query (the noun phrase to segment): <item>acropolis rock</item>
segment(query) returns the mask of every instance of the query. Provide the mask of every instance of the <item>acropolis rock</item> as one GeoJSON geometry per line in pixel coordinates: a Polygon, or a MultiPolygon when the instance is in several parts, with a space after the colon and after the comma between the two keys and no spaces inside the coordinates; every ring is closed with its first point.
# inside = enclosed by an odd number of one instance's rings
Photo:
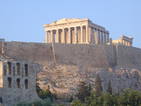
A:
{"type": "Polygon", "coordinates": [[[141,90],[141,71],[140,73],[141,67],[141,49],[133,47],[124,46],[104,45],[89,45],[83,44],[79,45],[75,44],[75,45],[54,44],[54,54],[53,52],[53,48],[52,44],[35,43],[13,42],[4,42],[3,47],[3,55],[16,59],[26,61],[34,62],[35,63],[40,65],[40,71],[38,74],[38,82],[41,88],[46,89],[50,89],[51,92],[57,95],[58,98],[64,98],[66,99],[72,97],[77,92],[77,88],[79,84],[81,81],[85,81],[95,87],[95,78],[98,73],[102,81],[102,86],[104,91],[106,91],[109,81],[111,81],[112,88],[115,93],[119,92],[126,88],[131,88],[139,90],[141,90]]]}
{"type": "Polygon", "coordinates": [[[112,89],[112,93],[118,93],[127,88],[133,88],[131,89],[141,90],[141,49],[139,48],[132,47],[133,39],[132,37],[128,37],[124,35],[118,40],[112,40],[109,36],[109,32],[105,28],[94,23],[88,19],[62,19],[49,24],[44,24],[45,34],[45,38],[44,43],[18,42],[7,42],[0,38],[0,105],[3,104],[6,106],[11,106],[19,102],[30,102],[40,100],[36,92],[36,83],[39,83],[39,86],[43,89],[49,89],[58,99],[67,100],[74,97],[78,91],[79,84],[83,81],[91,85],[94,90],[95,88],[95,81],[97,74],[100,77],[103,90],[105,93],[108,87],[108,83],[110,82],[112,89]]]}

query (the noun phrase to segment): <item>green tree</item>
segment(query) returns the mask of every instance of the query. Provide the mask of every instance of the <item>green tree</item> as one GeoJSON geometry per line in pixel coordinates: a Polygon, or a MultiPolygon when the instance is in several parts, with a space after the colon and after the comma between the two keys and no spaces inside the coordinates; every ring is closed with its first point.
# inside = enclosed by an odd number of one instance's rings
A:
{"type": "Polygon", "coordinates": [[[72,102],[71,106],[85,106],[83,103],[82,104],[80,100],[76,100],[72,102]]]}
{"type": "Polygon", "coordinates": [[[90,96],[91,92],[91,86],[86,84],[85,82],[80,82],[80,84],[78,88],[78,93],[76,94],[76,98],[77,96],[79,100],[84,102],[86,97],[90,96]]]}
{"type": "Polygon", "coordinates": [[[39,87],[38,83],[36,86],[36,90],[38,95],[41,99],[45,99],[50,98],[51,101],[53,101],[54,97],[52,93],[48,90],[43,90],[39,87]]]}
{"type": "Polygon", "coordinates": [[[112,90],[111,81],[109,81],[107,91],[108,93],[112,94],[112,90]]]}
{"type": "Polygon", "coordinates": [[[95,91],[93,92],[92,92],[90,96],[86,98],[85,103],[89,106],[97,106],[99,104],[97,102],[99,101],[97,100],[98,98],[96,95],[95,91]]]}
{"type": "Polygon", "coordinates": [[[100,76],[98,75],[97,74],[95,81],[95,87],[96,95],[99,96],[100,96],[102,92],[102,88],[100,76]]]}
{"type": "Polygon", "coordinates": [[[139,91],[134,90],[130,89],[126,89],[128,90],[124,90],[120,95],[118,99],[118,101],[119,105],[123,105],[124,106],[124,105],[127,106],[140,106],[141,104],[141,92],[139,91]]]}
{"type": "Polygon", "coordinates": [[[101,97],[102,99],[102,101],[101,101],[103,105],[104,106],[116,106],[117,104],[117,102],[115,96],[109,93],[103,93],[101,97]]]}

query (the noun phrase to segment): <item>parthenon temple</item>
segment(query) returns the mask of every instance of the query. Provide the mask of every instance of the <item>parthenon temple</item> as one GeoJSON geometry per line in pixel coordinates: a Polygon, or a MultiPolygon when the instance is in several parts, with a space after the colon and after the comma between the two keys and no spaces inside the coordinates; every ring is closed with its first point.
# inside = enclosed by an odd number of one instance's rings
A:
{"type": "Polygon", "coordinates": [[[44,42],[47,43],[55,43],[72,44],[105,44],[109,42],[109,33],[104,27],[97,25],[93,23],[88,19],[81,19],[75,18],[77,19],[72,18],[68,18],[68,19],[65,18],[54,22],[50,24],[45,24],[44,26],[45,34],[45,38],[44,42]]]}

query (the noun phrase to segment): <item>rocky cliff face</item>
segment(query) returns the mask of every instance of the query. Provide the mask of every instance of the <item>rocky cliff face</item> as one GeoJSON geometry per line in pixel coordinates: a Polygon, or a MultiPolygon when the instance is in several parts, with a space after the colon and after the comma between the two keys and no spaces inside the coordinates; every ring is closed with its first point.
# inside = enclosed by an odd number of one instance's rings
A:
{"type": "Polygon", "coordinates": [[[46,89],[50,89],[51,92],[57,95],[58,98],[69,98],[73,96],[77,93],[79,84],[83,81],[91,85],[94,90],[95,88],[95,80],[97,75],[101,76],[100,77],[103,90],[103,91],[107,91],[109,84],[110,81],[113,93],[117,93],[122,91],[122,90],[126,88],[130,88],[138,90],[141,90],[141,71],[137,69],[126,69],[120,68],[122,69],[103,68],[87,67],[87,70],[83,71],[80,71],[78,67],[74,65],[57,65],[55,66],[50,66],[44,67],[44,71],[38,73],[38,79],[39,79],[38,83],[39,83],[41,88],[46,89]]]}
{"type": "Polygon", "coordinates": [[[51,44],[35,43],[13,42],[5,42],[2,47],[1,45],[0,51],[3,51],[3,55],[20,60],[22,60],[31,61],[39,64],[42,68],[38,74],[38,84],[39,82],[41,88],[46,89],[50,89],[52,93],[55,93],[58,97],[59,98],[67,98],[72,96],[77,93],[77,89],[80,82],[83,81],[87,82],[87,83],[92,85],[93,88],[95,88],[95,79],[97,75],[99,75],[101,79],[101,83],[104,91],[106,91],[108,87],[108,83],[110,82],[111,83],[112,91],[116,93],[121,91],[126,88],[131,88],[139,90],[141,90],[141,49],[132,47],[121,46],[101,45],[83,45],[75,44],[77,45],[69,44],[71,45],[59,44],[54,44],[54,48],[51,44]]]}

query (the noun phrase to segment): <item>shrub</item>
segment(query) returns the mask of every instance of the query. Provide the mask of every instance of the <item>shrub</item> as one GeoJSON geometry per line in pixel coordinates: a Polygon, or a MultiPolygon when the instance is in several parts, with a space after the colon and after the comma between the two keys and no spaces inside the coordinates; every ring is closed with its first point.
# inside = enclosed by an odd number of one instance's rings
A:
{"type": "Polygon", "coordinates": [[[50,98],[51,100],[52,101],[53,101],[53,97],[54,98],[52,94],[49,90],[43,90],[37,85],[39,84],[37,84],[36,88],[38,96],[42,99],[44,100],[45,99],[50,98]]]}
{"type": "Polygon", "coordinates": [[[71,106],[85,106],[80,102],[82,101],[77,100],[75,101],[73,101],[71,106]]]}
{"type": "Polygon", "coordinates": [[[41,101],[37,101],[30,103],[20,103],[15,106],[53,106],[53,104],[50,99],[45,99],[41,101]]]}
{"type": "Polygon", "coordinates": [[[77,92],[76,96],[79,100],[84,102],[86,97],[90,96],[91,92],[91,86],[86,84],[85,82],[81,82],[78,89],[78,94],[77,92]]]}
{"type": "Polygon", "coordinates": [[[139,91],[129,89],[125,90],[121,93],[117,95],[116,93],[116,95],[108,93],[101,93],[98,97],[96,92],[92,92],[91,95],[86,98],[84,102],[81,102],[81,100],[79,100],[72,102],[73,105],[71,106],[141,106],[141,92],[139,91]]]}

